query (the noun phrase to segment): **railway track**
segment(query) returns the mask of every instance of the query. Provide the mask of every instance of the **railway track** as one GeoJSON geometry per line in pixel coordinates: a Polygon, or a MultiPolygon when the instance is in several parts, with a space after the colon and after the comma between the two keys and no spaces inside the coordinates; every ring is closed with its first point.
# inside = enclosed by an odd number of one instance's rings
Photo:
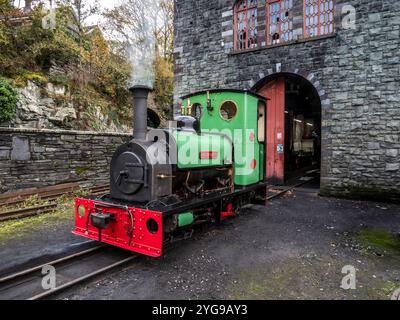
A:
{"type": "Polygon", "coordinates": [[[0,213],[0,222],[16,219],[20,219],[34,216],[42,214],[50,213],[54,212],[57,208],[59,206],[55,203],[50,204],[32,207],[13,210],[8,211],[0,213]]]}
{"type": "MultiPolygon", "coordinates": [[[[44,214],[51,213],[57,210],[58,206],[56,200],[61,196],[70,194],[72,192],[70,190],[66,191],[65,191],[49,194],[43,193],[40,197],[41,200],[50,202],[48,204],[23,208],[9,210],[0,212],[0,222],[8,221],[9,220],[20,219],[39,215],[44,214]]],[[[91,195],[98,196],[106,194],[109,190],[109,186],[99,186],[97,187],[87,188],[82,190],[87,190],[91,195]]],[[[2,205],[5,205],[6,202],[8,206],[12,204],[15,205],[23,203],[26,199],[19,198],[18,200],[5,201],[2,205]]]]}
{"type": "MultiPolygon", "coordinates": [[[[77,285],[113,270],[139,258],[139,255],[132,255],[131,253],[102,245],[86,250],[40,265],[0,278],[0,300],[36,300],[47,299],[77,285]],[[56,287],[52,289],[48,290],[43,289],[42,283],[43,279],[42,271],[45,266],[52,266],[56,272],[56,287]]],[[[311,182],[318,177],[308,175],[302,178],[289,187],[282,189],[273,189],[266,201],[270,201],[311,182]]],[[[104,190],[99,188],[98,190],[101,194],[104,190]]],[[[53,209],[49,206],[48,210],[53,209]]],[[[43,206],[43,210],[47,209],[43,206]]]]}
{"type": "Polygon", "coordinates": [[[47,262],[47,263],[33,267],[5,277],[0,279],[0,300],[39,300],[49,298],[65,290],[112,270],[122,266],[132,261],[136,260],[139,256],[115,249],[104,246],[98,246],[93,248],[76,253],[57,260],[47,262]],[[52,289],[48,290],[43,289],[42,282],[45,276],[42,273],[43,268],[49,266],[54,267],[55,273],[56,287],[52,289]]]}
{"type": "MultiPolygon", "coordinates": [[[[51,203],[44,205],[31,207],[0,212],[0,222],[16,219],[19,219],[53,212],[57,209],[57,205],[54,201],[63,195],[70,194],[73,190],[70,188],[77,188],[76,184],[66,184],[68,185],[57,186],[53,187],[55,190],[51,189],[52,187],[43,189],[43,191],[32,192],[24,191],[16,198],[12,198],[12,194],[10,199],[5,198],[4,195],[0,197],[0,205],[15,205],[20,204],[30,197],[36,195],[42,200],[48,201],[51,203]]],[[[304,181],[281,190],[273,189],[274,190],[273,194],[267,197],[267,201],[283,195],[315,179],[317,177],[310,177],[306,176],[304,181]]],[[[103,195],[109,192],[109,186],[106,185],[87,188],[82,189],[88,191],[91,195],[98,196],[103,195]]]]}
{"type": "Polygon", "coordinates": [[[36,196],[40,200],[44,200],[51,201],[55,200],[64,195],[70,194],[78,189],[81,189],[93,195],[98,195],[103,194],[108,192],[110,186],[106,185],[98,186],[86,188],[82,188],[77,184],[64,184],[66,185],[61,185],[40,189],[23,190],[18,192],[0,195],[0,206],[11,206],[18,205],[25,202],[28,199],[36,196]]]}
{"type": "Polygon", "coordinates": [[[310,183],[318,178],[317,176],[306,176],[302,178],[301,177],[302,181],[294,184],[290,186],[283,189],[273,189],[273,192],[268,192],[273,194],[267,196],[267,201],[270,201],[274,199],[282,196],[302,186],[310,183]]]}

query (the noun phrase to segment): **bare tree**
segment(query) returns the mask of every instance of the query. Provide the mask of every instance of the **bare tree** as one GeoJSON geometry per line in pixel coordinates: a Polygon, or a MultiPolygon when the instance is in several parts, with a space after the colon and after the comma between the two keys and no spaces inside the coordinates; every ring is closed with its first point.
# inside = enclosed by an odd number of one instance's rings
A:
{"type": "Polygon", "coordinates": [[[153,68],[156,55],[161,55],[167,58],[172,58],[173,28],[172,22],[173,14],[173,0],[125,0],[118,6],[111,10],[105,12],[106,21],[103,28],[109,37],[113,38],[126,44],[127,54],[133,66],[133,82],[139,78],[139,82],[144,82],[147,84],[153,81],[154,73],[153,68]]]}
{"type": "Polygon", "coordinates": [[[162,54],[166,60],[172,61],[173,56],[174,36],[174,28],[173,24],[174,14],[174,0],[162,0],[160,5],[162,12],[162,20],[160,24],[157,32],[157,36],[158,42],[161,47],[162,54]]]}
{"type": "MultiPolygon", "coordinates": [[[[71,10],[74,17],[74,22],[70,27],[74,29],[78,37],[79,48],[84,52],[84,42],[87,35],[86,32],[87,23],[88,19],[99,12],[99,5],[98,0],[91,3],[83,0],[56,0],[56,5],[60,6],[61,5],[71,10]]],[[[86,73],[86,69],[84,63],[82,55],[79,55],[79,59],[76,72],[75,70],[75,79],[77,83],[80,93],[84,91],[84,86],[87,81],[86,73]]],[[[79,121],[85,106],[79,105],[77,115],[79,121]]]]}
{"type": "Polygon", "coordinates": [[[80,34],[83,39],[85,32],[85,27],[88,19],[99,12],[99,5],[98,0],[90,3],[86,1],[82,0],[56,0],[56,5],[63,5],[72,9],[72,11],[75,17],[75,22],[80,34]]]}
{"type": "Polygon", "coordinates": [[[33,8],[39,5],[43,5],[47,3],[51,6],[51,5],[53,1],[51,0],[10,0],[9,3],[15,7],[20,9],[27,13],[31,12],[33,8]]]}
{"type": "Polygon", "coordinates": [[[155,49],[166,57],[171,53],[173,40],[173,24],[174,4],[173,0],[130,0],[125,2],[111,10],[106,11],[104,15],[106,18],[105,28],[110,35],[134,44],[135,46],[139,46],[149,38],[153,38],[155,49]]]}

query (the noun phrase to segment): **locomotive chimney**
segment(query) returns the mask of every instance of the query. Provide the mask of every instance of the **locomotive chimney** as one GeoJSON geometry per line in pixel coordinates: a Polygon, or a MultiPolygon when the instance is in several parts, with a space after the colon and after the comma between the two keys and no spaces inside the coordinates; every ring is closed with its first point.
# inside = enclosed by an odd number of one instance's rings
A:
{"type": "Polygon", "coordinates": [[[137,85],[139,86],[134,86],[129,89],[133,96],[133,109],[134,113],[133,126],[133,135],[134,139],[142,140],[146,140],[147,130],[147,107],[148,95],[153,89],[147,86],[143,86],[137,85]]]}

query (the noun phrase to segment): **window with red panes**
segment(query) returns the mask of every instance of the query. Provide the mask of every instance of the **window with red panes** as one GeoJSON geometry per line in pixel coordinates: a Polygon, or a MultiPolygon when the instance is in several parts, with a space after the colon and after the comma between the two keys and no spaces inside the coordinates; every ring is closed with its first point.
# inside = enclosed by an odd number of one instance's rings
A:
{"type": "Polygon", "coordinates": [[[334,23],[334,14],[335,0],[304,0],[304,38],[319,36],[334,33],[335,28],[334,23]]]}
{"type": "Polygon", "coordinates": [[[293,40],[293,0],[267,0],[267,44],[272,45],[281,43],[293,40]]]}
{"type": "MultiPolygon", "coordinates": [[[[266,10],[267,23],[266,28],[266,37],[267,45],[273,45],[294,40],[293,27],[293,5],[295,0],[266,0],[266,7],[259,5],[261,0],[240,0],[235,3],[234,12],[235,33],[234,40],[235,50],[239,51],[258,47],[258,10],[266,10]]],[[[335,0],[304,0],[304,38],[326,35],[334,33],[335,29],[334,20],[335,0]]]]}
{"type": "Polygon", "coordinates": [[[258,13],[258,0],[241,0],[236,3],[234,12],[235,20],[235,50],[243,50],[248,49],[257,48],[258,44],[258,38],[257,31],[258,23],[257,19],[258,13]]]}

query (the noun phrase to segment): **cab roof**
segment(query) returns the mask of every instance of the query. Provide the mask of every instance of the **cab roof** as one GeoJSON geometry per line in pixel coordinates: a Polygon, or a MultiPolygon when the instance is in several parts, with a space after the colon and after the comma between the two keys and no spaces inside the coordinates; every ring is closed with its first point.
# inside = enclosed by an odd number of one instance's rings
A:
{"type": "Polygon", "coordinates": [[[203,95],[208,93],[212,94],[219,93],[227,93],[231,92],[234,93],[238,93],[247,94],[264,101],[270,100],[254,92],[249,90],[231,89],[214,89],[212,90],[206,90],[197,92],[183,96],[181,99],[184,100],[191,97],[199,95],[203,95]]]}

